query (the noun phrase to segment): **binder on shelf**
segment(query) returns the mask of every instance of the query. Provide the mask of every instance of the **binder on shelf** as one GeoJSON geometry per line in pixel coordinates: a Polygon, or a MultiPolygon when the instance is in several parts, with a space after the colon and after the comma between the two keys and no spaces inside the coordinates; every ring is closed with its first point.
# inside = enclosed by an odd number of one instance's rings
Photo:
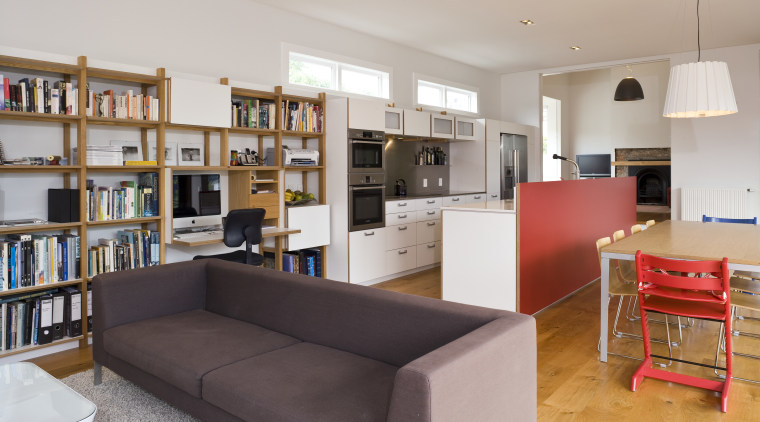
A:
{"type": "Polygon", "coordinates": [[[51,343],[53,339],[53,295],[46,295],[41,297],[39,301],[40,312],[40,319],[38,333],[38,344],[41,345],[51,343]]]}
{"type": "Polygon", "coordinates": [[[65,304],[65,296],[63,292],[52,294],[53,305],[52,308],[52,339],[57,340],[62,339],[64,334],[64,326],[65,304]]]}
{"type": "Polygon", "coordinates": [[[77,337],[82,335],[82,320],[81,303],[82,295],[80,291],[73,287],[67,287],[62,290],[65,296],[64,334],[69,337],[77,337]]]}
{"type": "Polygon", "coordinates": [[[87,332],[92,332],[92,312],[93,308],[92,295],[91,285],[88,285],[87,294],[87,332]]]}

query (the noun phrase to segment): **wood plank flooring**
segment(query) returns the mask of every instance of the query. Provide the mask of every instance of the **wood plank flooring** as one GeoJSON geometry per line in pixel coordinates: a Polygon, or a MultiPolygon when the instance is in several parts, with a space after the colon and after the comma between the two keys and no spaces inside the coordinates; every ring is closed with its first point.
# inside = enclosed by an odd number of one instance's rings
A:
{"type": "MultiPolygon", "coordinates": [[[[630,377],[640,362],[610,355],[608,363],[599,362],[596,348],[598,337],[599,281],[585,287],[563,301],[537,314],[538,358],[538,413],[540,421],[617,421],[666,420],[681,421],[760,421],[760,385],[737,381],[732,384],[727,415],[720,412],[718,395],[707,391],[646,378],[637,392],[630,392],[630,377]]],[[[683,329],[683,344],[674,350],[674,356],[709,363],[714,360],[718,327],[716,323],[697,321],[693,327],[683,329]]],[[[372,287],[436,298],[441,298],[440,268],[435,268],[378,284],[372,287]]],[[[59,378],[92,367],[91,348],[68,351],[31,360],[59,378]]],[[[737,357],[734,360],[734,376],[760,379],[760,361],[737,357]]],[[[610,351],[637,356],[644,354],[640,340],[615,338],[611,335],[610,351]]],[[[760,341],[744,337],[734,337],[734,350],[760,354],[760,341]]],[[[669,369],[694,375],[706,376],[712,374],[712,370],[675,363],[669,369]]],[[[737,329],[760,332],[760,322],[738,321],[737,329]]],[[[627,331],[639,331],[637,324],[624,319],[619,328],[627,331]]],[[[617,297],[610,301],[610,327],[617,307],[617,297]]],[[[653,327],[653,336],[665,336],[664,325],[653,327]]],[[[653,345],[654,350],[661,354],[668,354],[664,345],[653,345]]],[[[670,335],[677,338],[677,330],[673,328],[670,335]]]]}

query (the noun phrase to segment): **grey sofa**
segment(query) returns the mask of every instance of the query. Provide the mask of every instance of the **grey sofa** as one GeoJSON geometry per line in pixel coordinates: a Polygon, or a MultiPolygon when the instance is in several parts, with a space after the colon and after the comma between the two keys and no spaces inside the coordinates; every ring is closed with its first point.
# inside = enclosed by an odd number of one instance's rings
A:
{"type": "Polygon", "coordinates": [[[210,259],[98,275],[93,281],[93,349],[97,384],[102,364],[169,403],[205,421],[519,421],[537,419],[536,324],[532,316],[458,304],[210,259]]]}

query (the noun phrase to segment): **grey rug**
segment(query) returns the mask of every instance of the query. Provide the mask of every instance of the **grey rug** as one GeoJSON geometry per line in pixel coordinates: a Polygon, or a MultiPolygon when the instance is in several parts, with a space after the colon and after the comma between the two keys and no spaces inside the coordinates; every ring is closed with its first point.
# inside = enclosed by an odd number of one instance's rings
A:
{"type": "Polygon", "coordinates": [[[93,385],[93,369],[72,375],[61,380],[65,384],[94,403],[97,407],[95,421],[110,422],[152,421],[171,422],[192,422],[198,420],[175,408],[107,369],[103,367],[103,383],[97,386],[93,385]]]}

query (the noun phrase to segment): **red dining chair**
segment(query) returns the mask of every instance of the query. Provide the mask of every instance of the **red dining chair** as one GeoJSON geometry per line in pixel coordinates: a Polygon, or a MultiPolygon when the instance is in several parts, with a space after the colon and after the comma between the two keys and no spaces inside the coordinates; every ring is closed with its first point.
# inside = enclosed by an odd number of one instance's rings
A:
{"type": "MultiPolygon", "coordinates": [[[[646,377],[707,389],[721,393],[721,411],[727,412],[728,394],[732,379],[732,342],[730,334],[725,336],[726,360],[726,368],[717,368],[726,372],[726,381],[719,381],[666,371],[653,368],[652,357],[667,358],[652,354],[647,313],[654,312],[716,321],[725,324],[725,332],[731,333],[731,312],[728,261],[726,257],[721,261],[690,261],[667,259],[644,254],[637,250],[636,259],[639,303],[644,341],[644,360],[632,376],[631,389],[635,392],[646,377]],[[686,275],[673,275],[667,272],[679,272],[686,275]]],[[[674,358],[669,358],[674,361],[712,368],[714,366],[674,358]]]]}

